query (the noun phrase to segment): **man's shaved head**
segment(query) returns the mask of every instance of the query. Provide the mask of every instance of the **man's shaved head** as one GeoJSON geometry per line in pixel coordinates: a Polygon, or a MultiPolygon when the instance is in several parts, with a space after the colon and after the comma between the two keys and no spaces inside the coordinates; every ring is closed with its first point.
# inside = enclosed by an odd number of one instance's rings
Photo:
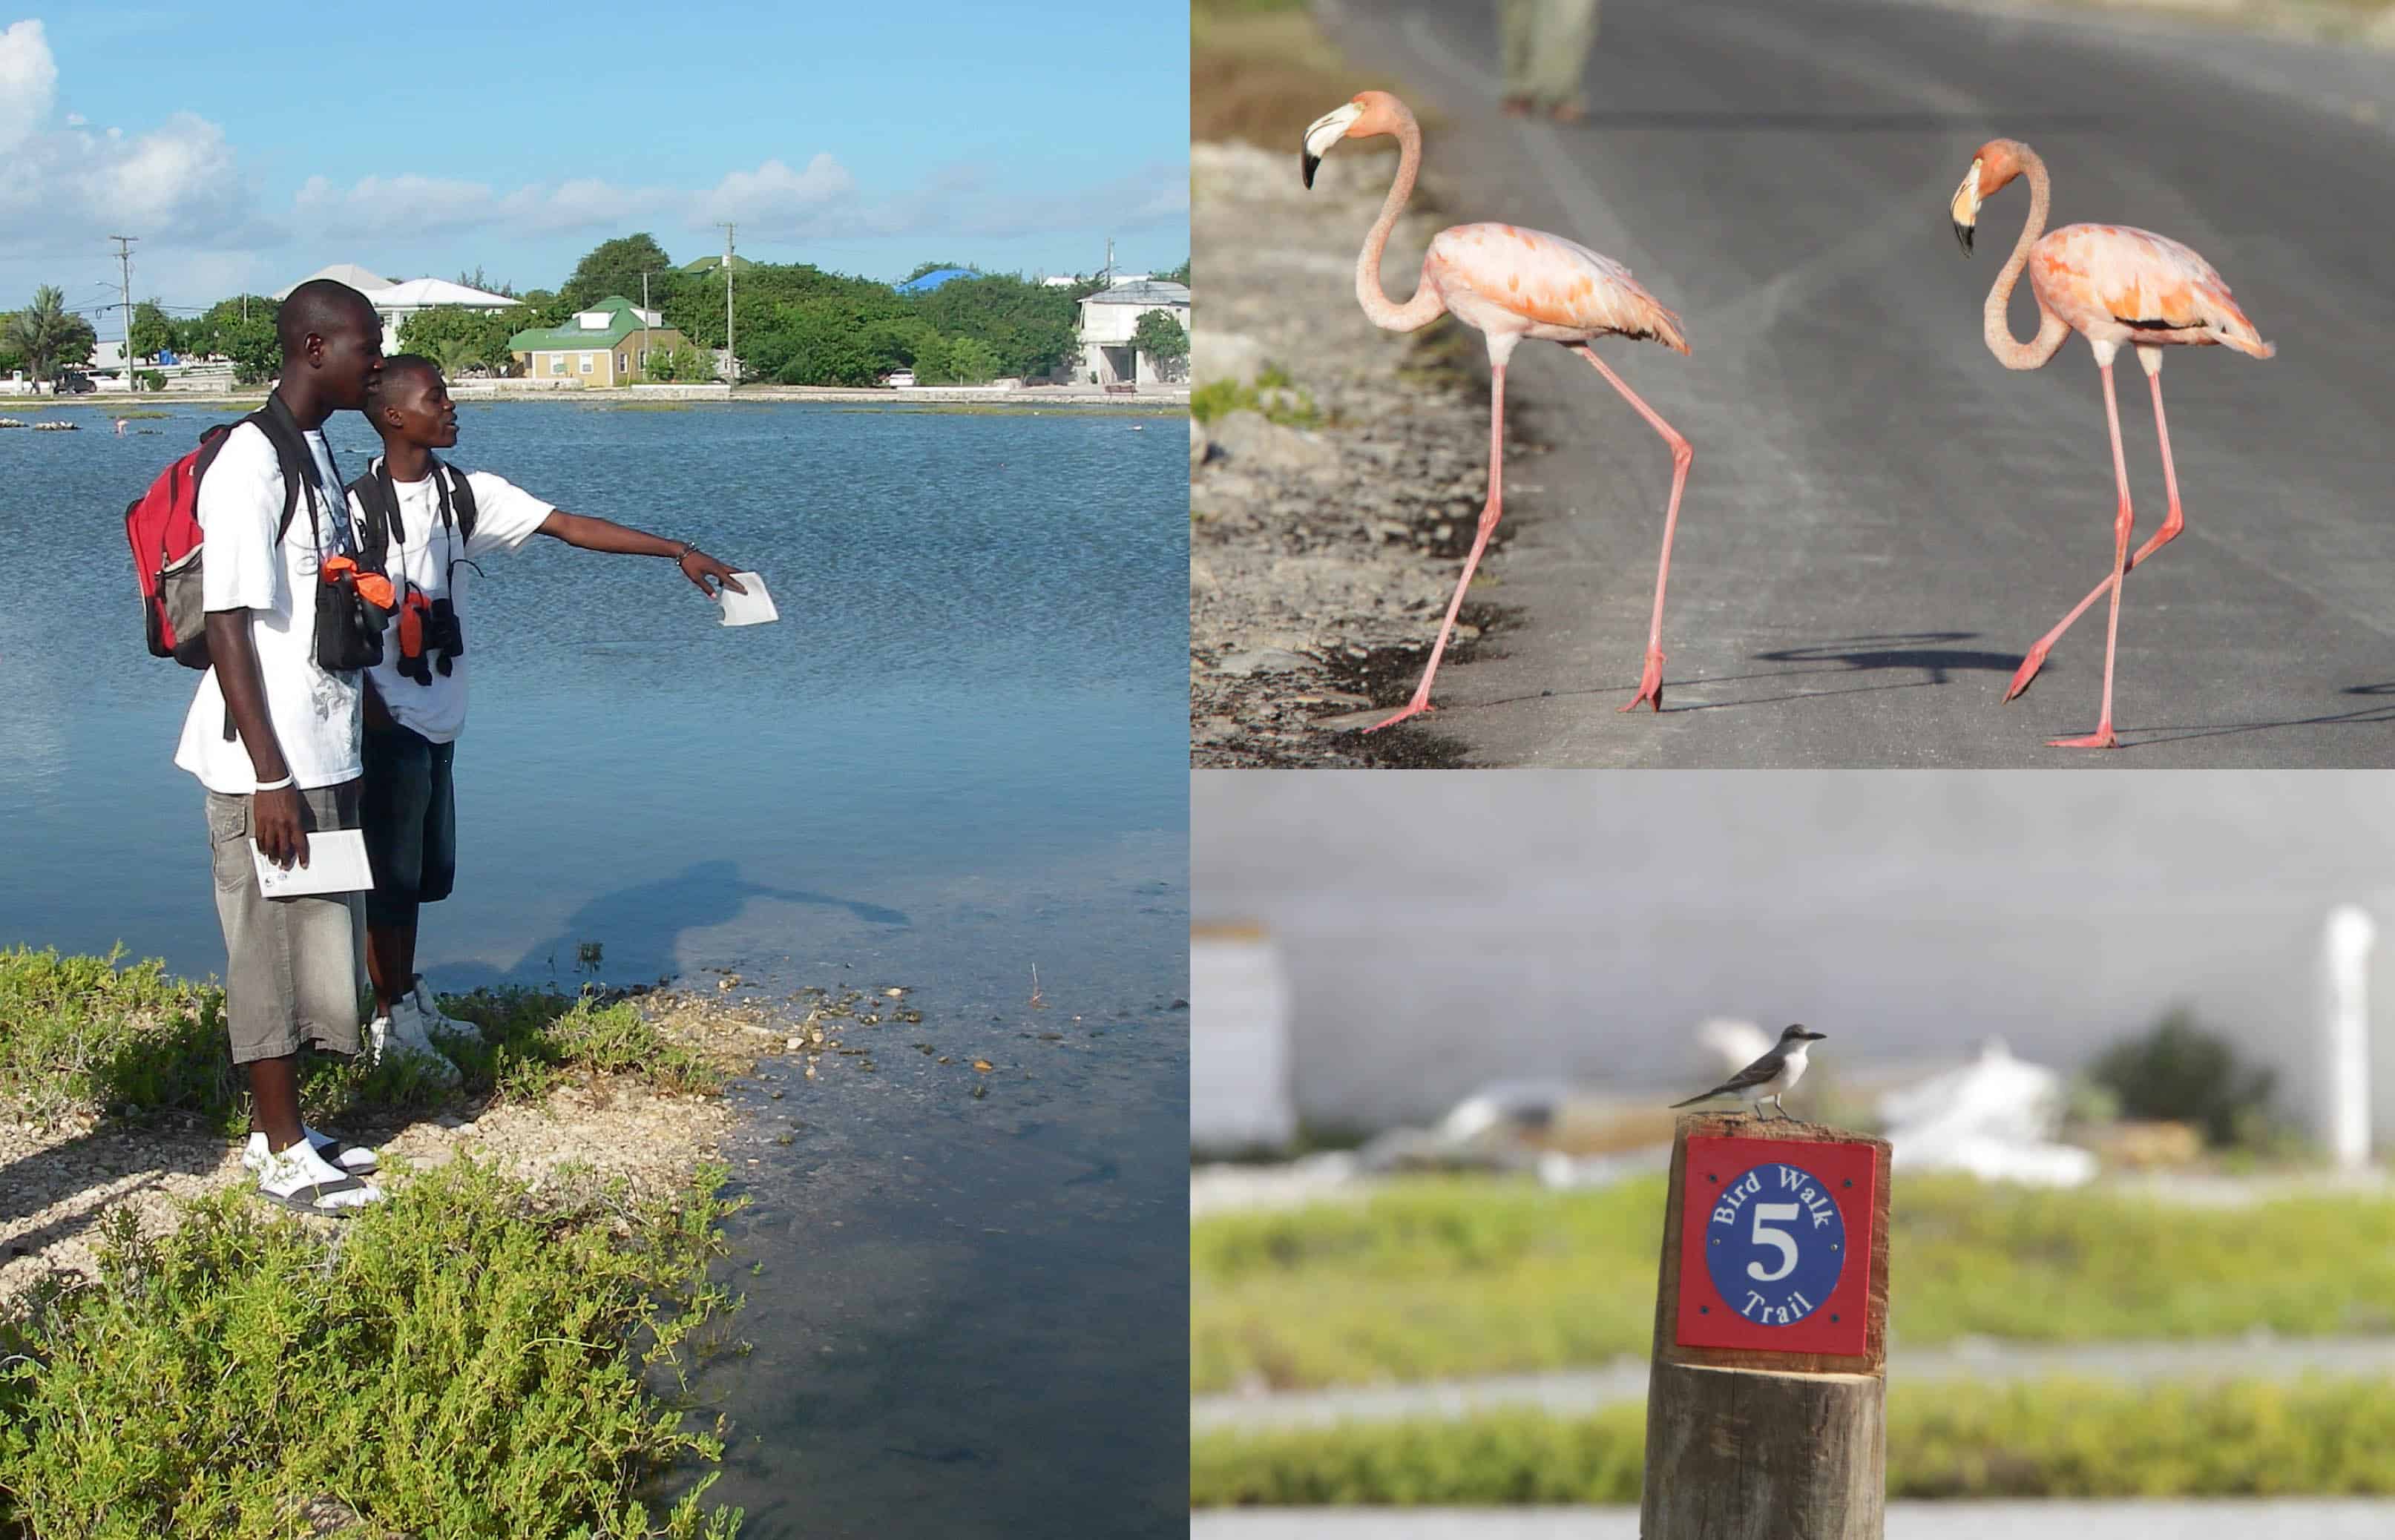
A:
{"type": "Polygon", "coordinates": [[[331,338],[347,324],[378,331],[378,318],[364,293],[332,279],[313,279],[296,286],[280,305],[275,322],[282,356],[287,361],[306,350],[306,338],[311,335],[331,338]]]}
{"type": "Polygon", "coordinates": [[[325,409],[364,409],[372,377],[381,365],[381,320],[364,294],[334,280],[314,278],[295,287],[278,309],[276,322],[282,359],[283,389],[287,399],[311,399],[325,409]],[[301,398],[289,397],[295,388],[304,392],[301,398]]]}

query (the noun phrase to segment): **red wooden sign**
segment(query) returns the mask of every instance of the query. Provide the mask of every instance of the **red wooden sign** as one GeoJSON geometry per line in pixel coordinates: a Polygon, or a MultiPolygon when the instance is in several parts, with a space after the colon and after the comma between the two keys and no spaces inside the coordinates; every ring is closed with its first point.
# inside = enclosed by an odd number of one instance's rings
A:
{"type": "Polygon", "coordinates": [[[1866,1354],[1874,1198],[1874,1149],[1870,1143],[1692,1136],[1687,1140],[1674,1338],[1680,1346],[1846,1355],[1866,1354]]]}

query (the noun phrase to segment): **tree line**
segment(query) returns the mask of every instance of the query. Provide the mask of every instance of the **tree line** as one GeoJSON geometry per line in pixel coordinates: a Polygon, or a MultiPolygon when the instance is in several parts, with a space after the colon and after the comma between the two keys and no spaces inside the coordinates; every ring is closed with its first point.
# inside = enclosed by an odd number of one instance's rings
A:
{"type": "MultiPolygon", "coordinates": [[[[758,263],[734,258],[733,319],[742,380],[799,385],[866,385],[906,368],[923,384],[979,384],[1000,376],[1044,377],[1078,358],[1078,300],[1104,286],[1099,277],[1052,286],[1010,274],[954,279],[920,294],[900,294],[893,284],[830,272],[806,263],[758,263]]],[[[720,265],[693,272],[675,266],[654,237],[641,233],[605,241],[585,256],[560,287],[518,293],[476,272],[457,282],[519,298],[522,306],[493,315],[446,306],[416,312],[401,324],[400,346],[436,359],[453,375],[477,368],[513,373],[509,338],[521,330],[552,326],[612,295],[641,303],[645,274],[649,305],[691,345],[652,355],[651,377],[664,380],[717,378],[715,353],[725,342],[724,285],[720,265]]],[[[134,306],[130,341],[137,360],[165,352],[230,360],[238,384],[263,383],[279,368],[272,298],[253,295],[230,296],[192,318],[171,317],[154,297],[134,306]]],[[[0,374],[21,368],[39,380],[89,362],[98,339],[89,322],[66,310],[60,290],[44,285],[25,309],[0,316],[0,374]]],[[[1143,316],[1135,343],[1170,370],[1187,355],[1187,334],[1167,314],[1143,316]]],[[[968,263],[925,261],[904,281],[968,263]]],[[[1158,279],[1188,283],[1186,261],[1158,279]]]]}

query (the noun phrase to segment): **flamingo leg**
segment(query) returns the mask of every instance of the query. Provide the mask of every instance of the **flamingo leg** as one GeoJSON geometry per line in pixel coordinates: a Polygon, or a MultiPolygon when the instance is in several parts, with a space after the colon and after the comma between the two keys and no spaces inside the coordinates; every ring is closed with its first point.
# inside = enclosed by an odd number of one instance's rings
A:
{"type": "Polygon", "coordinates": [[[2118,504],[2115,521],[2115,563],[2110,586],[2111,600],[2102,701],[2097,730],[2092,734],[2076,738],[2051,740],[2048,746],[2108,748],[2118,746],[2112,729],[2112,691],[2122,582],[2127,565],[2127,543],[2131,528],[2132,513],[2111,362],[2109,358],[2100,366],[2116,475],[2118,504]]]}
{"type": "Polygon", "coordinates": [[[1502,407],[1505,364],[1494,363],[1491,375],[1491,437],[1488,498],[1479,518],[1475,538],[1441,626],[1429,663],[1409,704],[1367,731],[1377,731],[1431,710],[1429,700],[1435,674],[1448,644],[1464,596],[1502,514],[1502,407]]]}
{"type": "Polygon", "coordinates": [[[1620,392],[1671,447],[1674,469],[1668,503],[1650,626],[1650,635],[1638,693],[1619,710],[1628,712],[1645,703],[1660,713],[1662,690],[1661,669],[1665,655],[1661,649],[1661,630],[1672,544],[1686,479],[1693,460],[1693,447],[1624,382],[1585,343],[1571,345],[1620,392]]]}
{"type": "MultiPolygon", "coordinates": [[[[2139,355],[2149,373],[2166,483],[2168,512],[2164,523],[2144,546],[2128,557],[2125,570],[2131,571],[2182,533],[2184,522],[2170,449],[2159,378],[2159,349],[2139,349],[2139,355]]],[[[2007,702],[2024,692],[2045,661],[2051,648],[2084,612],[2111,586],[2109,579],[2101,583],[2033,647],[2030,649],[2004,697],[2007,702]]]]}

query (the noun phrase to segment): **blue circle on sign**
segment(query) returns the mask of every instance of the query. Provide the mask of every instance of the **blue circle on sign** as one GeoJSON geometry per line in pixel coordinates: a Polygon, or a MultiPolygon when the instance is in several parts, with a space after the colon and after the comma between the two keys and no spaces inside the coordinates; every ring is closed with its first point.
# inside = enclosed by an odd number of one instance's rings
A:
{"type": "Polygon", "coordinates": [[[1752,1167],[1721,1185],[1704,1226],[1706,1261],[1715,1289],[1731,1311],[1757,1324],[1780,1327],[1800,1322],[1823,1305],[1841,1278],[1846,1249],[1843,1217],[1824,1182],[1801,1167],[1769,1162],[1752,1167]]]}

